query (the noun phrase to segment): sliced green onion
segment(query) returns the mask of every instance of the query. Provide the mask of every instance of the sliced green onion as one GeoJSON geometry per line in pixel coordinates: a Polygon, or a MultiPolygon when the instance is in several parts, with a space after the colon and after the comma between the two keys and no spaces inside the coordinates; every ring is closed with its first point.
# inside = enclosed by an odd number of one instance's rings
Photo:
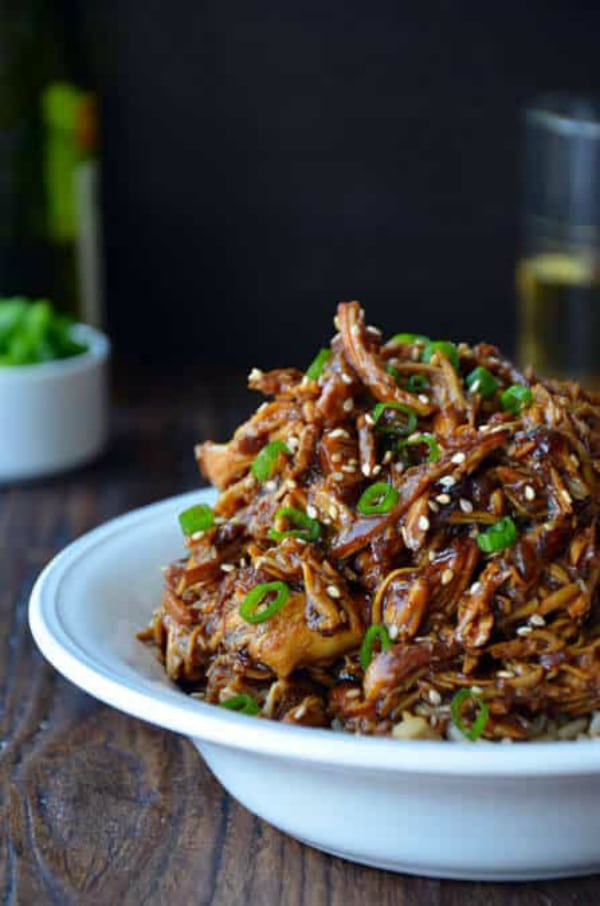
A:
{"type": "Polygon", "coordinates": [[[251,465],[251,472],[259,481],[263,482],[270,478],[273,473],[280,454],[283,453],[290,455],[290,450],[284,442],[277,440],[268,443],[259,453],[251,465]]]}
{"type": "Polygon", "coordinates": [[[239,694],[220,702],[220,706],[224,708],[248,715],[254,715],[260,712],[260,708],[256,701],[249,695],[244,693],[245,694],[239,694]]]}
{"type": "Polygon", "coordinates": [[[367,670],[373,658],[373,648],[376,640],[380,641],[381,651],[386,651],[391,647],[392,643],[387,629],[384,624],[373,624],[368,629],[364,636],[360,651],[359,659],[363,670],[367,670]]]}
{"type": "Polygon", "coordinates": [[[478,366],[466,377],[466,384],[470,393],[478,393],[482,398],[487,399],[491,398],[497,390],[499,385],[498,382],[488,369],[482,366],[478,366]]]}
{"type": "Polygon", "coordinates": [[[326,365],[332,355],[331,349],[327,348],[322,348],[318,353],[306,371],[306,377],[312,380],[317,380],[321,376],[326,365]]]}
{"type": "Polygon", "coordinates": [[[304,512],[298,509],[290,507],[283,507],[276,511],[275,520],[284,519],[297,527],[283,531],[279,531],[275,529],[270,529],[268,533],[273,540],[280,541],[288,537],[297,537],[309,542],[315,541],[320,537],[321,526],[318,520],[311,518],[304,512]]]}
{"type": "Polygon", "coordinates": [[[442,353],[445,357],[449,359],[454,368],[458,370],[459,364],[459,356],[455,344],[449,341],[432,341],[425,346],[422,355],[422,361],[428,363],[436,352],[442,353]]]}
{"type": "Polygon", "coordinates": [[[533,398],[532,392],[529,387],[521,385],[512,385],[501,393],[501,404],[503,409],[514,414],[519,414],[523,408],[531,403],[533,398]]]}
{"type": "Polygon", "coordinates": [[[392,376],[398,384],[401,380],[401,374],[399,370],[392,365],[387,365],[386,372],[392,376]]]}
{"type": "Polygon", "coordinates": [[[402,442],[402,445],[414,445],[425,444],[428,448],[428,462],[433,462],[438,461],[442,452],[435,436],[429,433],[421,433],[413,435],[402,442]]]}
{"type": "Polygon", "coordinates": [[[407,382],[406,388],[409,392],[416,393],[420,392],[428,388],[428,382],[427,377],[423,374],[417,373],[410,376],[407,382]]]}
{"type": "Polygon", "coordinates": [[[368,515],[383,514],[388,512],[394,507],[398,500],[399,494],[397,490],[392,486],[384,482],[376,482],[368,487],[363,493],[360,498],[357,505],[357,510],[363,515],[368,515]]]}
{"type": "Polygon", "coordinates": [[[393,402],[383,402],[376,405],[373,410],[372,414],[373,422],[383,434],[391,434],[408,435],[412,433],[416,427],[418,422],[416,413],[409,407],[401,403],[393,402]],[[406,422],[402,424],[396,421],[391,423],[386,423],[378,425],[383,415],[388,410],[394,410],[399,412],[406,416],[406,422]]]}
{"type": "Polygon", "coordinates": [[[426,344],[430,342],[428,337],[420,334],[410,333],[398,333],[391,338],[390,342],[393,342],[405,344],[410,344],[417,343],[426,344]]]}
{"type": "Polygon", "coordinates": [[[477,542],[480,549],[485,553],[494,553],[514,544],[518,536],[518,530],[512,518],[508,516],[501,519],[484,531],[480,532],[477,537],[477,542]]]}
{"type": "Polygon", "coordinates": [[[267,583],[261,583],[249,591],[239,609],[240,616],[248,623],[255,624],[263,622],[269,619],[283,607],[289,598],[290,592],[289,586],[280,580],[267,583]],[[269,604],[265,604],[272,595],[276,595],[269,604]]]}
{"type": "Polygon", "coordinates": [[[203,504],[199,504],[191,507],[180,513],[178,519],[181,528],[185,536],[190,536],[197,532],[204,531],[212,527],[214,520],[214,513],[210,506],[203,504]]]}
{"type": "Polygon", "coordinates": [[[456,693],[451,703],[451,714],[453,722],[458,729],[465,737],[471,741],[475,741],[481,736],[484,731],[488,721],[489,714],[487,706],[483,700],[475,693],[469,689],[465,688],[456,693]],[[466,727],[462,718],[462,711],[464,704],[468,701],[473,702],[477,709],[477,715],[475,720],[470,728],[466,727]]]}

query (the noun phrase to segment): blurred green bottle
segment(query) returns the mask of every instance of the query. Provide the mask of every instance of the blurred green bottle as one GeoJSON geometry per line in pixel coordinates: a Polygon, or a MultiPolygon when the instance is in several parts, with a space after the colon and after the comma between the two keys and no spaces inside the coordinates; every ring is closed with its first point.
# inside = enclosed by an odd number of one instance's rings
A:
{"type": "Polygon", "coordinates": [[[102,279],[97,195],[98,189],[98,132],[96,99],[88,89],[68,35],[61,4],[55,0],[3,0],[2,26],[0,30],[0,296],[21,295],[50,298],[57,307],[79,320],[99,326],[103,326],[102,279]]]}

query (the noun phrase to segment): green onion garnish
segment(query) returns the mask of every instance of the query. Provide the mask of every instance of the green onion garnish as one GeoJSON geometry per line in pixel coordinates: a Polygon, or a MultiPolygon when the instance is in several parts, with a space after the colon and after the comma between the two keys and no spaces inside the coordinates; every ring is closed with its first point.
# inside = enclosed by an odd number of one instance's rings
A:
{"type": "Polygon", "coordinates": [[[372,414],[373,422],[383,434],[391,434],[408,435],[412,433],[416,427],[418,421],[416,413],[409,407],[401,403],[393,402],[383,402],[376,405],[373,410],[372,414]],[[378,425],[383,415],[387,410],[394,410],[400,412],[407,418],[403,424],[397,421],[378,425]]]}
{"type": "Polygon", "coordinates": [[[284,507],[277,510],[274,520],[287,519],[290,524],[297,527],[283,531],[279,531],[275,529],[270,529],[268,533],[273,540],[280,541],[288,537],[297,537],[303,539],[308,542],[316,541],[320,535],[321,528],[320,524],[317,520],[310,517],[304,512],[298,509],[290,507],[284,507]]]}
{"type": "Polygon", "coordinates": [[[409,392],[418,393],[428,388],[428,384],[427,377],[423,374],[416,373],[410,376],[407,382],[406,388],[409,392]]]}
{"type": "Polygon", "coordinates": [[[477,537],[477,542],[480,549],[485,553],[494,553],[514,544],[518,536],[518,530],[512,518],[508,516],[501,519],[484,531],[480,532],[477,537]]]}
{"type": "Polygon", "coordinates": [[[531,403],[533,398],[532,392],[529,387],[521,385],[512,385],[501,393],[501,404],[503,409],[514,414],[519,414],[523,408],[531,403]]]}
{"type": "Polygon", "coordinates": [[[263,482],[270,478],[273,473],[280,454],[283,453],[290,455],[290,451],[284,442],[278,440],[267,443],[256,457],[251,466],[251,472],[259,481],[263,482]]]}
{"type": "Polygon", "coordinates": [[[363,515],[368,515],[383,514],[388,512],[394,507],[398,500],[399,494],[397,490],[392,486],[384,482],[378,482],[371,485],[364,491],[359,500],[357,506],[357,510],[363,515]]]}
{"type": "Polygon", "coordinates": [[[381,647],[381,651],[386,651],[391,647],[392,643],[387,629],[384,624],[373,624],[368,629],[365,635],[361,646],[359,658],[363,670],[367,670],[373,658],[373,649],[375,641],[378,639],[381,647]]]}
{"type": "Polygon", "coordinates": [[[398,384],[401,379],[401,374],[399,370],[392,365],[387,365],[385,369],[387,373],[391,375],[398,384]]]}
{"type": "Polygon", "coordinates": [[[203,504],[197,504],[180,513],[178,518],[181,528],[185,536],[190,536],[197,532],[204,531],[212,527],[214,520],[214,513],[210,506],[203,504]]]}
{"type": "Polygon", "coordinates": [[[326,365],[332,355],[331,349],[327,348],[322,348],[318,353],[306,371],[306,376],[311,380],[317,380],[321,376],[326,365]]]}
{"type": "Polygon", "coordinates": [[[484,366],[478,366],[466,377],[466,384],[470,393],[478,393],[482,398],[487,399],[491,398],[497,390],[499,385],[498,382],[490,372],[484,366]]]}
{"type": "Polygon", "coordinates": [[[402,442],[402,445],[414,445],[425,444],[428,448],[428,462],[433,462],[438,461],[442,452],[435,436],[429,433],[421,433],[413,435],[402,442]]]}
{"type": "Polygon", "coordinates": [[[239,694],[220,702],[220,706],[224,708],[248,715],[254,715],[260,712],[260,708],[256,701],[249,695],[244,693],[245,694],[239,694]]]}
{"type": "Polygon", "coordinates": [[[410,333],[398,333],[391,338],[390,342],[393,342],[405,344],[410,344],[417,343],[426,344],[430,342],[428,337],[420,334],[410,333]]]}
{"type": "Polygon", "coordinates": [[[458,729],[465,737],[471,741],[476,741],[481,735],[485,729],[488,720],[489,714],[487,706],[483,700],[475,693],[469,689],[465,688],[456,693],[451,703],[451,713],[453,722],[458,729]],[[468,701],[472,701],[477,709],[477,715],[475,720],[470,728],[466,727],[462,719],[462,713],[463,705],[468,701]]]}
{"type": "Polygon", "coordinates": [[[427,344],[424,349],[422,355],[422,361],[428,363],[436,352],[442,353],[445,357],[449,359],[454,368],[458,370],[459,364],[459,356],[455,344],[449,341],[434,341],[427,344]]]}
{"type": "Polygon", "coordinates": [[[73,332],[73,321],[66,316],[56,312],[50,302],[44,299],[30,300],[23,297],[0,298],[0,366],[14,366],[35,364],[58,359],[63,359],[82,354],[87,350],[88,346],[76,341],[73,332]]]}
{"type": "Polygon", "coordinates": [[[289,598],[290,592],[289,586],[280,580],[267,583],[261,583],[249,591],[239,609],[240,616],[248,623],[255,624],[263,622],[269,619],[283,607],[289,598]],[[262,606],[274,593],[275,597],[266,606],[262,606]]]}

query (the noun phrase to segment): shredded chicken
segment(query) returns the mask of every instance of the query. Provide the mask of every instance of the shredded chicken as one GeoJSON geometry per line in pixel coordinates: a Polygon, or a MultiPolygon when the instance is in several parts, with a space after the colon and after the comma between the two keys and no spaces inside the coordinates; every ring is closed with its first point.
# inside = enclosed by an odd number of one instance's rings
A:
{"type": "Polygon", "coordinates": [[[402,334],[383,344],[380,331],[367,325],[359,302],[340,303],[330,350],[310,377],[292,368],[250,373],[250,387],[272,397],[225,443],[204,442],[195,449],[201,471],[221,491],[210,527],[187,536],[187,557],[166,569],[163,601],[144,637],[156,646],[171,678],[210,703],[235,704],[265,718],[398,738],[454,738],[476,726],[486,740],[526,740],[568,727],[581,717],[590,723],[600,707],[600,556],[597,537],[600,460],[600,396],[571,383],[537,380],[529,370],[523,374],[491,345],[427,344],[426,338],[402,334]],[[273,449],[266,476],[254,468],[258,458],[273,449]],[[257,606],[248,619],[249,595],[257,606]]]}

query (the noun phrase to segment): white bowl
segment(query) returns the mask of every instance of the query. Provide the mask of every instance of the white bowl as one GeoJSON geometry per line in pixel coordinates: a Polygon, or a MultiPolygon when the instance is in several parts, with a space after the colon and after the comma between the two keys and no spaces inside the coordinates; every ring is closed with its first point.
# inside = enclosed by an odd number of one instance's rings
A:
{"type": "Polygon", "coordinates": [[[71,681],[101,700],[129,714],[190,737],[222,784],[247,808],[304,842],[354,861],[398,871],[441,877],[495,880],[532,879],[591,873],[600,869],[600,744],[593,741],[504,745],[395,740],[352,736],[325,730],[289,726],[234,713],[191,699],[167,680],[152,651],[135,639],[135,632],[146,624],[160,599],[162,581],[159,566],[183,554],[176,514],[194,501],[212,501],[213,492],[196,492],[155,504],[112,521],[74,542],[45,569],[35,585],[30,604],[30,626],[38,645],[50,662],[71,681]]]}
{"type": "Polygon", "coordinates": [[[77,340],[88,345],[87,352],[70,358],[31,365],[0,367],[0,481],[4,482],[48,475],[86,462],[98,454],[105,444],[107,433],[107,363],[110,347],[107,338],[93,327],[77,324],[72,333],[77,340]]]}

